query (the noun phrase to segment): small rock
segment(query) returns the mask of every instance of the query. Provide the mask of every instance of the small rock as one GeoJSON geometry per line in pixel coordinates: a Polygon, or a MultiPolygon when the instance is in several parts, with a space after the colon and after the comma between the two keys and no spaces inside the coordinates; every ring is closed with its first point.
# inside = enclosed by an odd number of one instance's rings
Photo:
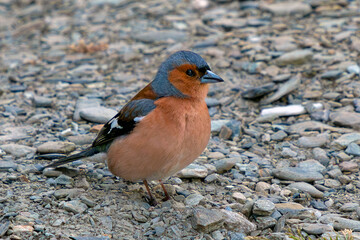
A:
{"type": "Polygon", "coordinates": [[[261,181],[257,183],[255,189],[256,192],[261,193],[268,194],[270,188],[270,184],[269,184],[265,182],[261,182],[261,181]]]}
{"type": "Polygon", "coordinates": [[[80,113],[80,117],[88,121],[98,123],[105,123],[107,122],[113,117],[117,114],[117,110],[116,112],[115,110],[103,107],[90,107],[92,108],[87,108],[80,110],[79,115],[80,113]]]}
{"type": "Polygon", "coordinates": [[[75,144],[68,142],[46,142],[37,147],[37,152],[42,154],[47,153],[69,153],[75,150],[76,148],[75,144]]]}
{"type": "Polygon", "coordinates": [[[185,205],[190,206],[195,206],[199,204],[200,202],[200,201],[204,199],[204,196],[203,196],[199,194],[190,194],[185,200],[185,205]]]}
{"type": "Polygon", "coordinates": [[[218,160],[215,162],[215,166],[217,171],[217,173],[223,173],[229,170],[234,167],[236,163],[242,163],[242,159],[239,157],[237,158],[225,158],[218,160]]]}
{"type": "Polygon", "coordinates": [[[347,229],[360,229],[360,221],[344,218],[340,217],[336,215],[329,214],[321,217],[320,217],[319,221],[325,224],[332,224],[335,230],[337,231],[347,229]]]}
{"type": "Polygon", "coordinates": [[[132,214],[135,220],[139,222],[143,223],[147,222],[147,218],[141,214],[136,211],[132,211],[132,214]]]}
{"type": "Polygon", "coordinates": [[[360,156],[360,146],[357,144],[353,142],[351,143],[347,146],[347,147],[345,151],[348,155],[349,154],[357,156],[360,156]]]}
{"type": "Polygon", "coordinates": [[[297,182],[289,185],[288,187],[297,189],[302,191],[305,192],[309,193],[312,197],[318,198],[322,198],[324,194],[318,190],[313,186],[310,184],[303,182],[297,182]]]}
{"type": "Polygon", "coordinates": [[[41,96],[34,96],[33,101],[33,105],[34,103],[35,107],[51,107],[53,102],[54,101],[50,98],[45,97],[41,96]]]}
{"type": "Polygon", "coordinates": [[[357,203],[346,203],[340,207],[339,210],[343,212],[351,212],[356,210],[359,206],[359,204],[357,203]]]}
{"type": "Polygon", "coordinates": [[[143,32],[135,34],[133,34],[133,38],[138,41],[141,41],[147,43],[152,43],[165,42],[169,40],[171,40],[175,42],[180,42],[185,41],[188,37],[187,33],[185,32],[178,31],[174,30],[161,30],[159,31],[153,31],[143,32]]]}
{"type": "Polygon", "coordinates": [[[212,120],[211,123],[211,132],[220,132],[222,126],[226,125],[226,124],[230,123],[231,120],[212,120]]]}
{"type": "Polygon", "coordinates": [[[225,210],[221,208],[221,213],[222,213],[225,220],[224,222],[225,228],[231,231],[240,232],[247,234],[249,234],[254,231],[256,230],[256,225],[248,220],[243,214],[225,210]]]}
{"type": "Polygon", "coordinates": [[[275,133],[271,135],[271,139],[275,141],[281,141],[288,136],[285,131],[281,130],[279,131],[278,131],[275,133]]]}
{"type": "Polygon", "coordinates": [[[314,171],[310,171],[307,169],[296,167],[288,167],[286,168],[274,169],[273,174],[278,178],[288,180],[297,181],[312,182],[314,181],[323,179],[323,175],[321,173],[314,171]]]}
{"type": "Polygon", "coordinates": [[[322,173],[326,168],[322,164],[315,160],[311,159],[304,161],[299,163],[298,166],[300,168],[306,169],[310,171],[314,171],[322,173]]]}
{"type": "Polygon", "coordinates": [[[304,137],[306,136],[301,137],[298,139],[298,143],[299,147],[308,148],[312,148],[324,146],[329,140],[329,135],[325,133],[326,134],[318,134],[317,136],[313,137],[304,137]]]}
{"type": "Polygon", "coordinates": [[[341,163],[340,162],[339,166],[342,172],[352,172],[350,173],[358,172],[359,170],[359,166],[356,162],[350,161],[346,161],[341,163]]]}
{"type": "Polygon", "coordinates": [[[341,135],[340,137],[331,143],[331,147],[332,146],[339,150],[346,148],[350,143],[359,141],[360,139],[360,133],[354,132],[356,133],[350,133],[341,135]]]}
{"type": "Polygon", "coordinates": [[[71,200],[73,201],[65,202],[60,203],[60,207],[61,206],[66,210],[70,212],[72,212],[76,214],[81,213],[82,213],[87,210],[88,206],[83,203],[79,200],[71,200]]]}
{"type": "Polygon", "coordinates": [[[325,179],[324,185],[327,187],[332,188],[337,188],[341,186],[341,184],[338,180],[332,179],[325,179]]]}
{"type": "Polygon", "coordinates": [[[268,216],[272,214],[275,209],[275,204],[272,202],[268,200],[256,200],[253,207],[253,214],[261,216],[268,216]]]}
{"type": "Polygon", "coordinates": [[[225,158],[225,155],[223,153],[219,152],[212,152],[208,154],[208,156],[207,154],[208,158],[213,159],[220,159],[225,158]]]}
{"type": "Polygon", "coordinates": [[[71,184],[73,183],[73,179],[70,177],[65,175],[61,175],[57,177],[54,182],[55,184],[66,185],[71,184]]]}
{"type": "Polygon", "coordinates": [[[300,65],[305,63],[311,61],[313,56],[313,52],[310,50],[294,50],[296,51],[289,52],[282,55],[274,61],[279,65],[282,66],[292,64],[296,65],[300,65]]]}
{"type": "Polygon", "coordinates": [[[29,154],[35,154],[36,150],[35,148],[22,145],[16,144],[3,144],[5,145],[1,145],[0,148],[6,152],[18,158],[27,156],[29,154]]]}
{"type": "Polygon", "coordinates": [[[360,130],[360,113],[353,112],[339,111],[337,112],[330,113],[330,119],[333,124],[341,126],[348,127],[352,128],[356,130],[360,130]]]}
{"type": "Polygon", "coordinates": [[[312,152],[314,157],[314,159],[318,160],[323,166],[328,166],[329,162],[330,162],[330,158],[327,155],[326,151],[321,148],[314,148],[312,152]]]}
{"type": "Polygon", "coordinates": [[[264,10],[268,11],[275,15],[280,16],[292,15],[299,14],[303,16],[311,12],[312,10],[310,5],[306,3],[294,1],[287,1],[289,2],[264,3],[260,5],[260,8],[264,10]]]}
{"type": "Polygon", "coordinates": [[[28,225],[14,225],[16,226],[12,226],[12,229],[15,234],[23,233],[28,232],[30,233],[33,232],[34,228],[32,226],[28,225]]]}
{"type": "Polygon", "coordinates": [[[192,224],[194,228],[207,233],[214,231],[221,228],[223,225],[224,221],[224,217],[222,213],[218,210],[213,209],[215,210],[207,209],[202,207],[198,207],[193,210],[192,224]]]}
{"type": "Polygon", "coordinates": [[[246,201],[247,200],[244,194],[240,192],[234,192],[232,195],[233,198],[238,202],[242,204],[244,204],[246,201]]]}
{"type": "Polygon", "coordinates": [[[0,161],[0,172],[5,172],[9,170],[10,169],[16,170],[18,166],[17,164],[12,161],[0,161]]]}
{"type": "Polygon", "coordinates": [[[332,226],[325,224],[309,224],[307,223],[302,226],[303,230],[308,234],[318,235],[322,234],[326,232],[330,232],[335,230],[334,229],[332,226]]]}
{"type": "Polygon", "coordinates": [[[206,167],[196,164],[193,163],[188,166],[180,171],[177,175],[180,178],[205,178],[208,174],[208,170],[206,167]]]}
{"type": "Polygon", "coordinates": [[[225,125],[223,127],[222,125],[219,135],[219,137],[226,140],[230,139],[230,138],[232,135],[232,130],[228,127],[225,125]]]}
{"type": "Polygon", "coordinates": [[[322,74],[321,77],[323,79],[331,80],[335,80],[339,78],[342,75],[343,71],[339,70],[331,70],[333,71],[329,71],[322,74]]]}
{"type": "Polygon", "coordinates": [[[268,228],[273,228],[276,224],[277,223],[276,219],[273,219],[275,218],[268,216],[264,216],[266,217],[256,217],[256,221],[259,228],[259,229],[264,230],[268,228]]]}

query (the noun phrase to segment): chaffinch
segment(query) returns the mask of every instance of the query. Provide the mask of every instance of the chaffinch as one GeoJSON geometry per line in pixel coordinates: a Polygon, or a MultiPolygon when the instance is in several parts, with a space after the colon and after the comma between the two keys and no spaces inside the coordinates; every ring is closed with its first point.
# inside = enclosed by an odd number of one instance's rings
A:
{"type": "Polygon", "coordinates": [[[150,203],[157,204],[151,193],[147,181],[152,180],[159,180],[166,196],[164,201],[170,198],[161,180],[174,174],[189,165],[203,152],[209,140],[211,130],[209,113],[205,100],[208,90],[208,84],[212,83],[223,82],[223,79],[211,71],[209,66],[202,57],[192,51],[180,51],[173,54],[162,63],[153,81],[139,92],[111,119],[105,124],[90,147],[84,151],[61,159],[44,167],[45,168],[54,167],[102,152],[107,153],[107,162],[109,170],[115,175],[130,181],[142,180],[148,192],[150,203]]]}

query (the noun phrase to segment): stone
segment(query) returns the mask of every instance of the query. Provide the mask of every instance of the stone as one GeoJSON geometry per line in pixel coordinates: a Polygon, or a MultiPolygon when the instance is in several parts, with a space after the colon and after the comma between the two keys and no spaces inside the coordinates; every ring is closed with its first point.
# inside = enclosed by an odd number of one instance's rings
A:
{"type": "Polygon", "coordinates": [[[338,180],[332,179],[325,179],[324,185],[327,187],[332,188],[337,188],[341,186],[341,184],[338,180]]]}
{"type": "Polygon", "coordinates": [[[223,127],[222,125],[219,135],[219,137],[226,140],[230,139],[232,135],[232,130],[228,127],[225,125],[223,127]]]}
{"type": "Polygon", "coordinates": [[[343,71],[339,70],[330,70],[332,71],[328,71],[324,73],[320,76],[323,79],[331,80],[335,80],[337,79],[342,75],[343,71]]]}
{"type": "Polygon", "coordinates": [[[34,103],[35,107],[52,107],[53,101],[51,98],[49,98],[41,96],[34,96],[33,101],[33,105],[34,103]]]}
{"type": "Polygon", "coordinates": [[[57,177],[54,182],[55,184],[66,185],[71,184],[73,183],[73,179],[70,177],[65,175],[61,175],[57,177]]]}
{"type": "Polygon", "coordinates": [[[177,175],[180,178],[205,178],[208,174],[208,170],[206,167],[196,164],[193,163],[188,166],[180,171],[177,175]]]}
{"type": "Polygon", "coordinates": [[[116,112],[115,110],[103,107],[91,107],[89,108],[81,109],[79,113],[81,118],[91,122],[98,123],[106,123],[113,117],[117,114],[117,110],[116,112]]]}
{"type": "Polygon", "coordinates": [[[247,200],[244,194],[240,192],[234,192],[232,195],[233,198],[238,202],[242,204],[245,204],[246,200],[247,200]]]}
{"type": "Polygon", "coordinates": [[[275,218],[268,216],[264,216],[266,217],[256,217],[256,221],[259,229],[262,230],[264,230],[268,228],[273,228],[276,224],[277,223],[276,219],[273,219],[275,218]]]}
{"type": "Polygon", "coordinates": [[[205,197],[199,194],[190,194],[187,198],[186,196],[185,202],[184,200],[185,205],[190,206],[195,206],[199,204],[201,200],[205,199],[203,198],[205,197]]]}
{"type": "Polygon", "coordinates": [[[307,148],[311,148],[320,147],[326,145],[329,140],[329,135],[325,133],[326,134],[319,134],[316,136],[312,137],[308,137],[304,136],[299,138],[298,141],[298,146],[300,147],[307,148]]]}
{"type": "Polygon", "coordinates": [[[339,111],[337,112],[330,113],[330,119],[332,123],[339,126],[348,127],[352,128],[356,130],[360,130],[360,113],[353,112],[339,111]]]}
{"type": "Polygon", "coordinates": [[[272,3],[266,4],[264,3],[260,5],[260,8],[264,10],[268,11],[277,16],[282,16],[298,14],[302,15],[302,16],[307,14],[311,12],[312,10],[310,5],[306,3],[302,2],[292,1],[285,1],[287,2],[272,3]]]}
{"type": "Polygon", "coordinates": [[[360,139],[360,133],[356,132],[352,133],[343,134],[338,138],[331,143],[331,146],[334,147],[339,150],[346,148],[350,143],[359,141],[360,139]]]}
{"type": "Polygon", "coordinates": [[[281,66],[290,65],[300,65],[311,61],[313,56],[313,52],[310,50],[304,49],[306,50],[297,50],[285,53],[275,60],[275,62],[276,64],[281,66]]]}
{"type": "Polygon", "coordinates": [[[224,216],[221,211],[214,209],[207,209],[202,207],[198,207],[193,210],[192,223],[193,228],[201,231],[207,233],[220,229],[223,226],[224,222],[224,216]]]}
{"type": "Polygon", "coordinates": [[[298,162],[298,167],[301,168],[306,169],[310,171],[314,171],[322,173],[326,168],[326,167],[322,165],[322,164],[317,161],[313,159],[308,159],[310,160],[303,161],[299,163],[298,162]]]}
{"type": "Polygon", "coordinates": [[[211,132],[220,132],[220,131],[222,127],[223,126],[229,123],[230,123],[231,120],[211,120],[211,132]]]}
{"type": "Polygon", "coordinates": [[[185,32],[174,30],[153,30],[155,31],[150,31],[133,34],[133,38],[138,41],[141,41],[147,43],[154,43],[165,42],[170,40],[174,42],[180,42],[185,41],[188,37],[187,33],[185,32]]]}
{"type": "Polygon", "coordinates": [[[350,212],[357,211],[355,210],[359,207],[359,203],[346,203],[342,205],[339,209],[340,211],[345,212],[350,212]]]}
{"type": "Polygon", "coordinates": [[[237,157],[235,158],[224,158],[216,161],[215,164],[216,169],[217,173],[223,173],[229,170],[234,167],[236,163],[242,163],[242,161],[241,157],[237,157]]]}
{"type": "Polygon", "coordinates": [[[307,223],[302,226],[303,232],[304,230],[307,234],[318,235],[322,234],[326,232],[330,232],[334,231],[334,228],[332,226],[325,224],[309,224],[307,223]]]}
{"type": "Polygon", "coordinates": [[[345,151],[348,155],[349,154],[357,156],[360,156],[360,146],[357,144],[353,142],[351,143],[347,146],[347,147],[345,151]]]}
{"type": "Polygon", "coordinates": [[[34,229],[33,226],[27,225],[15,225],[11,227],[13,228],[12,229],[14,233],[15,234],[26,233],[26,232],[30,233],[33,232],[34,229]]]}
{"type": "Polygon", "coordinates": [[[359,167],[358,163],[357,163],[353,161],[346,161],[339,164],[339,166],[341,171],[344,172],[350,172],[352,173],[357,172],[359,171],[359,167]]]}
{"type": "Polygon", "coordinates": [[[1,145],[0,148],[6,152],[18,158],[27,156],[27,155],[31,154],[31,155],[35,154],[36,150],[36,148],[30,147],[24,145],[14,144],[3,144],[5,145],[1,145]]]}
{"type": "Polygon", "coordinates": [[[332,225],[336,231],[347,229],[360,229],[360,221],[344,218],[334,214],[328,214],[328,215],[321,216],[319,220],[321,223],[328,224],[332,224],[332,225]]]}
{"type": "Polygon", "coordinates": [[[253,207],[253,214],[261,216],[268,216],[272,214],[274,212],[275,208],[275,204],[272,202],[268,200],[256,200],[253,207]]]}
{"type": "Polygon", "coordinates": [[[146,223],[148,220],[145,216],[136,211],[132,211],[132,213],[131,211],[132,215],[136,221],[142,223],[146,223]]]}
{"type": "Polygon", "coordinates": [[[285,203],[279,203],[275,204],[276,209],[280,211],[281,210],[300,210],[304,209],[304,205],[303,207],[301,204],[293,202],[289,202],[285,203]]]}
{"type": "Polygon", "coordinates": [[[260,182],[257,183],[255,189],[256,192],[261,193],[268,194],[269,192],[270,186],[271,185],[265,182],[260,181],[260,182]]]}
{"type": "Polygon", "coordinates": [[[328,165],[330,161],[330,159],[327,154],[325,150],[321,148],[314,148],[312,151],[314,159],[319,161],[323,166],[328,166],[328,165]]]}
{"type": "Polygon", "coordinates": [[[297,182],[289,185],[288,187],[297,189],[301,191],[309,193],[312,197],[319,198],[321,198],[325,195],[320,191],[315,188],[315,187],[308,183],[304,182],[297,182]]]}
{"type": "Polygon", "coordinates": [[[225,158],[225,155],[223,153],[219,152],[212,152],[208,154],[208,156],[207,154],[208,158],[213,159],[220,159],[225,158]]]}
{"type": "Polygon", "coordinates": [[[288,136],[285,131],[281,130],[279,131],[278,131],[275,133],[271,135],[271,139],[275,141],[281,141],[288,136]]]}
{"type": "Polygon", "coordinates": [[[243,214],[223,209],[220,210],[223,215],[224,221],[224,225],[227,230],[249,234],[254,231],[256,230],[256,225],[248,220],[243,214]]]}
{"type": "Polygon", "coordinates": [[[65,202],[61,202],[60,205],[63,208],[67,211],[72,212],[76,214],[82,213],[88,209],[87,205],[83,203],[79,200],[71,200],[73,201],[65,202]]]}
{"type": "Polygon", "coordinates": [[[102,102],[100,99],[94,98],[89,99],[85,98],[79,98],[76,103],[75,110],[73,115],[73,119],[76,121],[77,121],[81,120],[80,113],[80,111],[82,111],[86,109],[87,108],[93,108],[100,107],[100,105],[102,102]]]}
{"type": "Polygon", "coordinates": [[[37,152],[41,154],[52,153],[62,153],[66,154],[71,152],[75,150],[76,148],[75,144],[70,142],[47,142],[42,144],[37,147],[37,152]]]}
{"type": "Polygon", "coordinates": [[[5,172],[11,169],[14,170],[16,170],[18,166],[15,162],[11,161],[4,161],[0,160],[0,172],[5,172]]]}
{"type": "Polygon", "coordinates": [[[297,181],[301,182],[302,181],[307,182],[311,182],[319,180],[321,180],[324,178],[322,174],[316,171],[310,171],[306,169],[297,167],[288,167],[286,168],[274,169],[273,171],[273,175],[278,178],[288,180],[297,181]]]}

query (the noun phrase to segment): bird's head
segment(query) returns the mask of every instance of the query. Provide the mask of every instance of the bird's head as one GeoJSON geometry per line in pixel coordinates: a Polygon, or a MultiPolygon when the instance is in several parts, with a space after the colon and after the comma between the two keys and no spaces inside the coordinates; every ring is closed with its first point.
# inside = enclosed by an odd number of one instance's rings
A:
{"type": "Polygon", "coordinates": [[[184,98],[186,97],[205,98],[209,83],[223,82],[223,79],[211,71],[209,66],[201,56],[191,51],[178,51],[172,55],[162,63],[154,80],[151,84],[152,88],[158,96],[172,96],[184,98]]]}

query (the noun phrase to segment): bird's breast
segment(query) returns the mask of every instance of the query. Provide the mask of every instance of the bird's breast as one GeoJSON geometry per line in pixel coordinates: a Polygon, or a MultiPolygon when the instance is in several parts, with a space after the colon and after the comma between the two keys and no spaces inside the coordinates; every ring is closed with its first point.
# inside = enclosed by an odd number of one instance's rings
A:
{"type": "Polygon", "coordinates": [[[110,170],[113,174],[128,180],[157,180],[162,179],[174,174],[194,161],[202,152],[205,148],[210,137],[210,119],[207,107],[204,101],[196,103],[179,99],[170,99],[161,99],[156,102],[157,107],[139,122],[132,132],[128,136],[114,141],[110,147],[108,153],[108,165],[110,170]]]}

